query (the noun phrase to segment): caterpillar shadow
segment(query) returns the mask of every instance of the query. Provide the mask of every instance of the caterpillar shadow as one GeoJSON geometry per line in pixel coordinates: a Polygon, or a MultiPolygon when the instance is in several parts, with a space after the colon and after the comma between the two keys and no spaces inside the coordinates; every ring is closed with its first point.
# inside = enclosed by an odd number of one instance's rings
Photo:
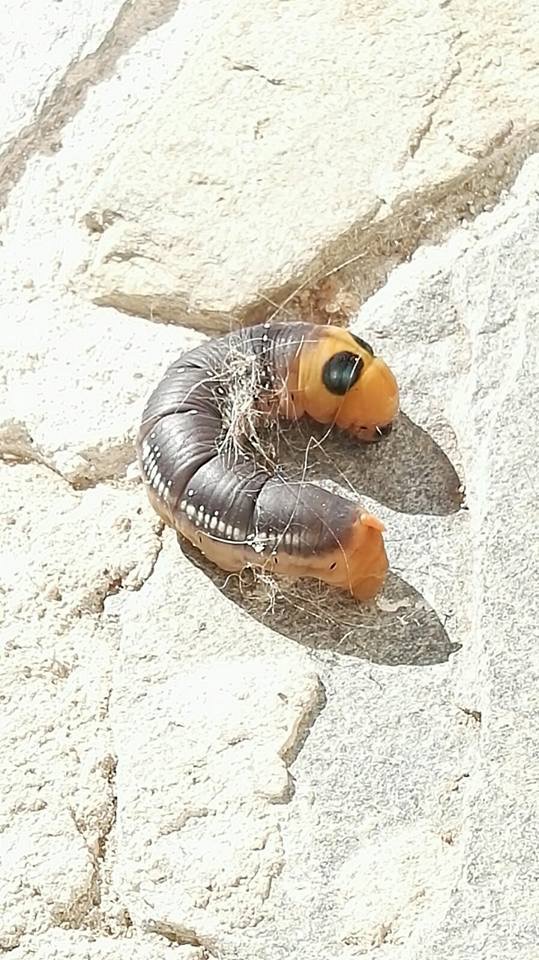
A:
{"type": "Polygon", "coordinates": [[[367,660],[373,663],[391,665],[428,665],[446,661],[461,646],[451,642],[444,625],[437,614],[414,588],[394,573],[390,573],[381,596],[376,604],[369,605],[361,604],[344,593],[309,580],[293,582],[262,576],[249,570],[240,575],[226,575],[212,564],[190,543],[178,537],[178,542],[184,555],[212,581],[225,596],[262,624],[301,644],[316,650],[326,650],[367,660]]]}
{"type": "MultiPolygon", "coordinates": [[[[182,551],[229,599],[262,624],[311,649],[331,651],[381,664],[422,666],[446,661],[461,647],[450,640],[443,620],[418,591],[394,572],[390,572],[382,594],[374,605],[361,604],[345,593],[314,581],[284,581],[249,570],[240,575],[227,575],[207,561],[187,540],[177,538],[182,551]]],[[[461,481],[449,458],[437,443],[405,414],[400,414],[392,434],[379,444],[363,445],[337,430],[330,431],[305,418],[295,425],[279,421],[268,424],[268,447],[276,449],[280,467],[291,480],[329,481],[343,493],[356,498],[366,495],[396,511],[409,514],[450,515],[462,507],[461,481]]]]}
{"type": "Polygon", "coordinates": [[[357,495],[364,494],[398,512],[413,514],[448,515],[459,511],[463,504],[462,484],[457,472],[447,455],[428,433],[401,412],[390,436],[377,444],[360,444],[344,432],[335,430],[330,431],[311,421],[301,421],[297,425],[279,424],[279,447],[284,469],[289,478],[319,481],[331,475],[345,494],[347,489],[357,495]]]}

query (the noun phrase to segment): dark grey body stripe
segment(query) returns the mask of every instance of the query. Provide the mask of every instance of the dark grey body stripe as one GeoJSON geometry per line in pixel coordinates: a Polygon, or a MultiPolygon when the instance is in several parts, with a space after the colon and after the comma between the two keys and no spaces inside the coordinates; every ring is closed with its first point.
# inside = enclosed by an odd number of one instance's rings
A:
{"type": "Polygon", "coordinates": [[[254,363],[260,396],[285,380],[291,364],[304,343],[320,336],[320,328],[308,323],[257,325],[208,342],[186,354],[172,364],[146,404],[137,443],[140,464],[144,480],[180,525],[184,517],[210,537],[233,544],[248,544],[255,554],[263,555],[277,550],[300,556],[311,556],[333,550],[342,541],[357,516],[355,504],[309,483],[293,483],[258,468],[253,460],[224,449],[223,420],[234,378],[251,377],[254,363]]]}

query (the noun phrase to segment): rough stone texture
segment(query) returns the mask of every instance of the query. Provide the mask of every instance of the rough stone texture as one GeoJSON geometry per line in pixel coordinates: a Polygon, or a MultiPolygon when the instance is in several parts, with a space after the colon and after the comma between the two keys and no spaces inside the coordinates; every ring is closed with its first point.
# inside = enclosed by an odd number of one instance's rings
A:
{"type": "Polygon", "coordinates": [[[431,914],[444,909],[444,902],[457,864],[454,847],[443,842],[430,825],[420,823],[386,830],[381,833],[375,829],[367,830],[365,840],[359,834],[357,853],[347,861],[338,878],[338,888],[342,905],[340,931],[343,943],[354,948],[356,953],[363,954],[385,943],[413,939],[422,925],[429,933],[432,925],[431,914]]]}
{"type": "MultiPolygon", "coordinates": [[[[537,107],[536,9],[499,7],[366,5],[271,4],[238,17],[239,3],[140,1],[84,12],[55,8],[41,32],[55,41],[45,66],[38,41],[29,82],[21,84],[21,48],[10,42],[0,164],[3,319],[0,325],[0,629],[1,633],[0,946],[16,958],[179,958],[183,960],[341,960],[376,954],[402,960],[537,960],[537,748],[538,736],[536,416],[539,231],[539,155],[526,161],[509,195],[501,187],[532,146],[537,107]],[[445,226],[469,204],[470,223],[397,268],[351,323],[392,363],[401,384],[404,415],[387,443],[364,451],[337,437],[297,463],[305,432],[283,432],[283,450],[291,468],[363,497],[385,519],[392,576],[375,609],[364,609],[327,589],[226,578],[160,528],[131,469],[134,435],[144,398],[170,359],[201,340],[200,332],[124,315],[81,299],[80,288],[117,304],[136,281],[142,314],[172,288],[174,318],[200,323],[226,308],[226,325],[255,303],[261,289],[292,288],[307,267],[333,263],[350,250],[360,258],[348,277],[360,300],[434,225],[445,226]],[[143,233],[141,260],[104,261],[123,231],[143,233]],[[226,224],[216,203],[221,184],[185,181],[195,171],[203,180],[226,179],[226,224]],[[473,215],[503,193],[492,213],[473,215]]],[[[318,292],[298,303],[316,313],[318,292]]]]}
{"type": "Polygon", "coordinates": [[[11,960],[76,960],[144,960],[208,960],[203,949],[166,943],[160,944],[155,937],[137,938],[130,936],[124,939],[102,937],[69,932],[57,929],[35,938],[25,938],[23,945],[10,952],[11,960]]]}
{"type": "MultiPolygon", "coordinates": [[[[483,634],[485,617],[504,622],[503,648],[517,644],[527,672],[536,669],[518,638],[521,620],[504,619],[507,557],[486,525],[489,464],[498,457],[500,498],[522,491],[513,474],[516,444],[522,460],[532,457],[536,438],[518,399],[515,416],[529,431],[515,430],[508,412],[503,416],[513,443],[496,442],[496,411],[520,390],[518,368],[527,359],[526,381],[533,384],[530,328],[536,302],[534,270],[539,234],[537,194],[539,163],[529,162],[513,194],[499,210],[454,236],[443,248],[422,250],[413,263],[396,271],[387,287],[366,306],[357,328],[375,337],[398,372],[407,416],[388,446],[340,463],[347,480],[375,497],[388,526],[392,563],[402,582],[391,584],[374,620],[324,595],[324,606],[296,590],[275,604],[227,582],[225,594],[254,617],[238,620],[187,561],[180,558],[170,535],[151,579],[137,595],[118,601],[123,634],[121,668],[114,685],[112,714],[120,742],[136,703],[138,738],[130,738],[127,757],[160,740],[169,759],[157,787],[154,759],[144,784],[124,770],[117,828],[123,833],[117,873],[131,913],[143,925],[189,933],[224,956],[290,956],[345,956],[382,943],[402,957],[430,956],[433,939],[451,955],[469,956],[470,937],[481,957],[480,917],[510,869],[520,896],[520,925],[505,926],[500,901],[499,926],[491,920],[484,956],[517,955],[533,943],[533,891],[527,888],[535,855],[526,806],[533,775],[523,774],[521,809],[514,814],[514,831],[521,834],[520,865],[496,861],[508,800],[498,801],[498,780],[517,747],[504,744],[508,718],[488,724],[497,704],[489,689],[492,623],[483,634]],[[248,717],[253,693],[271,730],[272,681],[280,675],[283,656],[300,690],[312,657],[327,701],[293,763],[294,793],[282,807],[270,791],[280,740],[274,734],[273,761],[259,742],[255,717],[249,722],[253,744],[222,766],[221,752],[239,748],[226,721],[248,717]],[[456,513],[455,484],[441,447],[465,476],[468,512],[456,513]],[[143,609],[160,637],[170,637],[159,658],[148,635],[143,609]],[[173,869],[176,848],[191,866],[187,883],[173,869]],[[196,727],[197,764],[183,725],[186,712],[196,727]],[[234,841],[222,844],[221,803],[225,804],[234,841]],[[132,828],[133,809],[148,828],[144,841],[132,828]],[[490,742],[499,759],[484,770],[484,746],[490,742]],[[197,599],[204,589],[213,592],[201,617],[197,599]],[[449,662],[449,640],[465,645],[449,662]],[[499,378],[500,355],[508,358],[507,377],[499,378]],[[303,661],[291,638],[302,643],[309,660],[303,661]],[[487,894],[475,893],[495,870],[487,894]],[[231,788],[228,771],[234,763],[237,779],[231,788]],[[209,779],[217,797],[201,788],[209,779]],[[262,887],[253,886],[253,862],[262,887]],[[182,593],[173,590],[181,570],[182,593]],[[459,877],[471,877],[461,894],[459,877]],[[485,874],[473,879],[482,860],[485,874]],[[281,846],[271,839],[277,826],[281,846]],[[452,919],[460,904],[461,921],[452,919]],[[220,697],[210,694],[220,682],[220,697]]],[[[494,515],[505,527],[515,516],[515,537],[520,537],[519,513],[496,506],[494,515]]],[[[508,664],[498,664],[497,690],[516,687],[508,664]]],[[[532,727],[536,681],[531,674],[525,693],[532,727]]],[[[527,756],[534,738],[525,732],[519,748],[527,756]]],[[[522,547],[514,546],[516,564],[523,566],[522,547]]],[[[216,584],[227,578],[208,570],[216,584]]],[[[292,701],[288,683],[279,691],[292,701]]],[[[531,499],[522,509],[532,517],[531,499]]]]}
{"type": "Polygon", "coordinates": [[[539,781],[539,657],[536,640],[537,607],[535,586],[539,573],[539,543],[537,521],[537,491],[534,478],[538,432],[534,411],[539,360],[539,303],[536,268],[539,261],[539,165],[536,158],[519,182],[522,198],[529,189],[533,202],[521,213],[511,205],[501,214],[499,228],[472,246],[458,261],[454,280],[459,310],[470,332],[474,360],[461,415],[468,428],[466,448],[470,476],[469,495],[475,587],[474,633],[481,694],[478,703],[485,725],[481,754],[477,758],[466,828],[463,868],[442,926],[420,955],[467,959],[471,954],[499,958],[536,957],[539,940],[539,901],[537,889],[537,785],[539,781]],[[498,367],[501,355],[506,359],[502,378],[498,367]]]}
{"type": "Polygon", "coordinates": [[[55,922],[78,926],[99,907],[103,893],[101,863],[116,811],[112,785],[116,762],[108,717],[112,663],[118,644],[111,624],[102,614],[105,597],[123,587],[138,589],[153,567],[160,544],[140,490],[116,491],[104,486],[81,493],[74,492],[65,481],[41,465],[2,465],[1,470],[2,500],[1,504],[0,619],[2,638],[1,750],[3,765],[0,799],[0,886],[3,904],[0,922],[0,944],[5,950],[15,946],[23,933],[36,932],[55,922]]]}
{"type": "MultiPolygon", "coordinates": [[[[274,297],[310,271],[339,264],[351,254],[367,256],[391,222],[401,218],[400,232],[414,231],[401,220],[411,195],[424,194],[425,219],[435,216],[433,200],[442,185],[448,194],[483,161],[492,159],[502,145],[517,144],[539,123],[539,82],[536,8],[514,3],[479,13],[463,2],[436,5],[426,0],[413,4],[375,0],[363,5],[346,0],[334,2],[259,0],[246,9],[243,0],[235,0],[222,8],[217,21],[186,56],[174,79],[160,96],[148,89],[144,119],[129,131],[82,205],[95,242],[86,283],[94,300],[136,313],[189,323],[227,326],[231,312],[248,315],[268,306],[262,295],[274,297]]],[[[175,57],[186,15],[181,9],[163,44],[162,57],[175,57]]],[[[504,166],[485,171],[484,191],[494,193],[504,166]]],[[[125,66],[125,80],[139,68],[137,52],[125,66]]],[[[464,215],[469,197],[455,200],[464,215]]]]}
{"type": "MultiPolygon", "coordinates": [[[[351,923],[335,915],[350,908],[350,892],[341,898],[337,873],[357,851],[357,836],[366,818],[375,820],[382,832],[396,820],[430,816],[434,845],[444,852],[440,832],[447,830],[458,810],[460,797],[453,782],[462,772],[460,754],[475,737],[475,731],[460,723],[447,691],[447,663],[418,676],[411,665],[397,673],[335,652],[339,642],[325,641],[329,648],[313,657],[313,628],[303,635],[304,649],[270,629],[272,618],[265,616],[265,627],[221,599],[212,584],[202,617],[199,599],[205,576],[179,555],[173,536],[168,538],[151,579],[135,597],[115,600],[122,627],[122,644],[111,707],[118,752],[117,886],[125,892],[128,912],[143,927],[193,937],[223,956],[286,956],[291,949],[317,957],[341,951],[351,923]],[[149,611],[155,632],[148,636],[142,611],[149,611]],[[156,656],[154,635],[169,637],[156,656]],[[144,779],[132,774],[141,762],[145,771],[144,779]],[[440,753],[439,732],[444,728],[444,751],[440,753]],[[173,588],[181,573],[182,593],[173,588]],[[414,694],[402,696],[403,682],[414,694]]],[[[355,654],[360,653],[362,623],[358,622],[355,654]]],[[[392,643],[398,643],[398,620],[393,616],[392,643]]]]}
{"type": "Polygon", "coordinates": [[[305,656],[300,651],[275,648],[269,635],[244,615],[239,619],[232,606],[214,596],[215,611],[203,623],[189,597],[199,595],[196,572],[186,563],[183,596],[177,597],[177,548],[173,538],[150,594],[141,595],[141,605],[155,605],[159,620],[154,628],[171,638],[170,623],[175,637],[159,657],[154,652],[154,634],[142,636],[135,625],[142,611],[131,608],[126,616],[113,704],[115,739],[119,749],[117,842],[119,851],[114,881],[126,894],[130,917],[142,926],[219,949],[229,927],[232,947],[235,931],[255,928],[266,919],[271,888],[285,861],[281,831],[282,810],[294,797],[294,782],[288,768],[324,704],[323,687],[305,656]],[[144,778],[133,778],[133,769],[144,769],[144,778]],[[219,630],[217,618],[225,619],[225,631],[219,630]]]}
{"type": "Polygon", "coordinates": [[[99,0],[88,7],[81,8],[75,0],[43,6],[29,2],[19,6],[17,19],[4,19],[2,33],[3,53],[2,57],[3,71],[0,75],[0,148],[4,149],[20,135],[21,128],[27,129],[35,118],[36,106],[41,109],[53,96],[67,69],[74,63],[90,55],[99,44],[110,23],[110,19],[121,6],[120,0],[111,3],[106,0],[99,0]]]}
{"type": "Polygon", "coordinates": [[[5,361],[0,376],[0,456],[37,461],[46,464],[77,486],[87,486],[101,480],[120,476],[134,459],[134,437],[148,388],[148,371],[153,382],[158,380],[164,367],[183,349],[196,346],[203,339],[200,334],[169,327],[160,332],[159,338],[148,337],[147,325],[139,319],[129,317],[119,328],[116,312],[82,304],[68,296],[61,299],[33,298],[28,302],[14,299],[3,306],[11,321],[0,327],[0,350],[5,361]]]}

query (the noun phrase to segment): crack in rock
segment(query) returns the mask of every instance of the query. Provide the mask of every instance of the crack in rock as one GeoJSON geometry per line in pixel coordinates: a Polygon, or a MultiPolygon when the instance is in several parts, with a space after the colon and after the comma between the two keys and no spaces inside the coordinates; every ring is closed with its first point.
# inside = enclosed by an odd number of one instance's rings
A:
{"type": "Polygon", "coordinates": [[[195,930],[184,925],[165,921],[149,921],[146,925],[146,931],[165,939],[171,944],[197,947],[201,949],[200,955],[200,960],[211,960],[211,958],[219,959],[221,955],[220,951],[214,943],[210,943],[207,938],[202,938],[197,934],[195,930]]]}
{"type": "MultiPolygon", "coordinates": [[[[471,163],[459,175],[422,190],[415,190],[397,199],[380,197],[371,212],[334,240],[327,243],[304,270],[281,285],[259,291],[256,299],[232,311],[226,312],[209,309],[201,305],[187,307],[179,298],[159,298],[154,294],[129,294],[117,289],[95,295],[92,299],[96,305],[115,308],[120,312],[159,323],[184,325],[209,333],[228,332],[231,326],[251,325],[281,314],[328,323],[332,318],[321,308],[328,279],[337,278],[340,289],[354,298],[356,310],[384,285],[394,268],[410,258],[421,245],[441,243],[453,229],[492,209],[505,191],[511,188],[525,160],[539,149],[539,125],[514,134],[508,127],[502,129],[479,156],[470,156],[471,163]]],[[[411,156],[416,155],[434,115],[430,116],[425,126],[416,131],[410,145],[411,156]]]]}
{"type": "Polygon", "coordinates": [[[22,177],[31,158],[38,154],[52,153],[59,148],[61,131],[83,107],[88,89],[113,75],[119,58],[125,55],[142,37],[166,23],[174,15],[180,0],[125,0],[112,25],[95,51],[80,60],[71,63],[50,95],[46,98],[32,123],[25,125],[0,154],[0,210],[4,207],[11,191],[22,177]]]}
{"type": "MultiPolygon", "coordinates": [[[[34,463],[44,466],[68,482],[74,490],[86,490],[91,489],[106,481],[123,478],[132,467],[135,455],[134,441],[128,440],[111,443],[107,446],[96,446],[79,450],[53,451],[47,454],[41,445],[37,444],[25,422],[13,418],[0,423],[0,461],[22,464],[34,463]]],[[[136,475],[132,468],[131,479],[140,480],[140,475],[136,475]]]]}
{"type": "Polygon", "coordinates": [[[84,890],[79,892],[69,905],[64,906],[53,915],[53,920],[56,925],[65,929],[97,931],[102,935],[116,936],[124,934],[133,926],[131,918],[126,908],[116,902],[114,894],[111,898],[110,883],[106,876],[108,846],[116,823],[117,806],[116,783],[116,758],[109,754],[103,758],[101,768],[109,784],[111,804],[110,815],[99,831],[97,839],[93,844],[89,843],[84,826],[79,820],[74,810],[70,808],[70,814],[76,829],[84,841],[90,860],[92,871],[88,882],[84,890]]]}
{"type": "Polygon", "coordinates": [[[279,751],[279,755],[288,768],[294,763],[303,748],[318,717],[327,704],[326,692],[322,681],[317,677],[318,685],[312,692],[312,696],[304,705],[285,743],[279,751]]]}
{"type": "MultiPolygon", "coordinates": [[[[358,223],[336,240],[327,245],[320,255],[313,260],[303,276],[294,278],[281,289],[262,292],[261,299],[238,312],[236,322],[255,323],[287,306],[294,311],[301,307],[303,313],[315,315],[321,289],[328,278],[338,275],[341,288],[350,292],[357,302],[357,309],[383,286],[396,266],[411,258],[421,245],[441,243],[454,228],[471,221],[496,205],[503,193],[512,187],[526,159],[539,149],[539,126],[512,135],[509,129],[499,132],[482,156],[472,158],[475,162],[454,179],[404,197],[395,204],[393,211],[382,218],[381,213],[386,201],[381,197],[378,216],[358,223]]],[[[429,131],[423,129],[415,133],[419,140],[413,152],[417,153],[421,140],[429,131]]],[[[194,325],[197,317],[191,316],[189,322],[194,325]]]]}
{"type": "Polygon", "coordinates": [[[429,113],[426,119],[414,133],[410,141],[409,148],[410,158],[413,158],[419,150],[424,139],[431,130],[434,122],[439,105],[457,77],[462,73],[461,63],[457,60],[446,81],[445,80],[440,89],[432,98],[432,109],[429,113]]]}
{"type": "Polygon", "coordinates": [[[100,591],[98,599],[99,605],[99,613],[106,612],[107,600],[115,596],[124,588],[130,592],[139,592],[148,581],[153,574],[160,554],[163,548],[163,540],[165,527],[163,523],[159,522],[156,529],[156,537],[157,541],[155,549],[148,559],[144,568],[140,570],[136,582],[127,584],[126,582],[132,571],[127,571],[116,576],[111,577],[107,585],[105,586],[104,591],[100,591]]]}

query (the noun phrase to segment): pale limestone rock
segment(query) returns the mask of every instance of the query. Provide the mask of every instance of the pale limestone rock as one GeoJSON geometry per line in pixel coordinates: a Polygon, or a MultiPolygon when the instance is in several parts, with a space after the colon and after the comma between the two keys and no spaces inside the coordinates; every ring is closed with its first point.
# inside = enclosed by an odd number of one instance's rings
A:
{"type": "Polygon", "coordinates": [[[201,334],[168,326],[152,328],[150,337],[145,321],[126,317],[119,326],[116,312],[78,303],[72,298],[27,300],[19,298],[4,306],[10,322],[0,326],[0,346],[4,368],[0,379],[0,455],[48,464],[73,484],[83,486],[101,479],[120,476],[135,457],[134,442],[145,400],[170,363],[181,353],[199,344],[203,338],[201,334]]]}
{"type": "Polygon", "coordinates": [[[12,141],[0,159],[0,225],[4,238],[9,235],[10,243],[3,246],[0,270],[4,298],[11,287],[18,300],[24,290],[57,298],[81,261],[86,259],[93,245],[80,208],[81,199],[110,162],[117,149],[140,119],[142,90],[151,90],[150,99],[156,98],[169,86],[185,57],[211,28],[220,13],[213,0],[198,0],[178,5],[176,0],[142,0],[134,4],[124,3],[116,19],[109,5],[110,27],[93,55],[82,61],[82,74],[76,63],[67,69],[57,94],[42,117],[38,103],[34,106],[35,118],[29,129],[12,141]],[[174,32],[172,55],[167,43],[172,28],[174,32]],[[174,13],[174,28],[166,23],[174,13]]]}
{"type": "Polygon", "coordinates": [[[385,943],[408,943],[419,927],[432,925],[432,912],[443,909],[453,874],[459,863],[452,846],[447,844],[429,824],[419,823],[386,829],[381,833],[375,830],[365,831],[366,835],[354,856],[348,860],[336,879],[337,895],[342,907],[336,922],[337,934],[356,956],[366,954],[385,943]]]}
{"type": "Polygon", "coordinates": [[[0,452],[5,458],[43,462],[2,467],[0,595],[2,643],[0,834],[1,947],[23,958],[126,958],[347,960],[375,936],[394,960],[535,960],[537,952],[537,820],[536,485],[537,288],[539,163],[533,158],[498,208],[398,269],[352,324],[388,358],[400,377],[405,415],[387,445],[364,452],[335,440],[311,471],[363,496],[385,520],[393,576],[378,610],[366,612],[330,592],[259,588],[190,562],[167,530],[161,554],[156,522],[140,487],[98,482],[121,476],[133,458],[133,440],[143,401],[169,361],[202,337],[80,303],[64,286],[86,285],[90,294],[151,314],[152,305],[198,324],[222,309],[240,314],[266,288],[290,287],[311,262],[333,264],[351,251],[361,255],[359,288],[399,259],[453,191],[455,208],[481,209],[497,192],[504,169],[497,155],[524,156],[526,130],[537,123],[536,6],[469,7],[459,0],[440,5],[313,4],[246,6],[189,0],[179,5],[149,1],[123,6],[131,25],[112,24],[119,6],[53,10],[42,32],[48,42],[60,17],[73,26],[43,61],[38,40],[34,68],[23,83],[44,101],[61,80],[66,93],[39,122],[41,106],[22,95],[21,72],[8,69],[2,136],[14,136],[17,119],[31,126],[0,162],[0,202],[15,181],[2,221],[0,365],[0,452]],[[80,97],[68,59],[94,50],[80,97]],[[468,512],[459,511],[458,479],[465,481],[468,512]],[[94,490],[73,491],[50,467],[78,486],[98,483],[94,490]],[[477,177],[467,193],[458,178],[477,177]],[[379,895],[364,880],[367,866],[379,895]]]}
{"type": "Polygon", "coordinates": [[[0,147],[5,147],[11,138],[16,139],[21,127],[27,129],[61,82],[65,83],[66,71],[96,50],[121,7],[121,0],[99,0],[83,6],[72,0],[44,5],[27,0],[17,7],[17,17],[4,16],[2,28],[2,72],[0,76],[0,147]]]}
{"type": "MultiPolygon", "coordinates": [[[[88,274],[79,280],[96,301],[133,312],[189,324],[228,326],[230,316],[268,307],[262,297],[286,289],[309,268],[338,264],[351,255],[369,256],[392,220],[400,244],[407,228],[404,211],[414,191],[426,217],[435,215],[441,187],[450,195],[456,178],[475,173],[500,146],[518,140],[539,123],[538,13],[533,4],[524,14],[516,0],[508,7],[469,12],[465,4],[375,2],[359,6],[344,0],[331,4],[303,0],[293,5],[277,1],[251,3],[247,15],[242,0],[219,6],[218,20],[181,62],[167,90],[150,88],[145,94],[146,116],[130,130],[79,208],[96,240],[88,274]]],[[[174,58],[179,35],[174,19],[160,56],[174,58]]],[[[494,191],[503,167],[485,174],[485,192],[494,191]]],[[[125,80],[139,59],[136,50],[125,70],[125,80]]],[[[179,27],[185,28],[185,11],[179,11],[179,27]]]]}
{"type": "Polygon", "coordinates": [[[189,946],[171,946],[166,939],[159,941],[157,937],[140,937],[128,936],[124,939],[101,936],[89,932],[54,929],[39,937],[25,938],[23,945],[11,952],[10,957],[14,960],[172,960],[207,960],[207,953],[201,948],[189,946]]]}
{"type": "Polygon", "coordinates": [[[356,257],[362,268],[353,279],[362,300],[437,222],[453,222],[488,205],[536,142],[537,106],[534,6],[510,16],[496,9],[483,17],[448,5],[371,4],[358,10],[346,0],[332,6],[272,2],[245,14],[240,0],[224,7],[213,0],[187,0],[174,11],[174,0],[151,0],[123,8],[94,57],[87,60],[81,89],[69,86],[66,102],[52,103],[46,126],[59,151],[52,154],[38,127],[19,145],[20,163],[5,155],[5,173],[0,172],[0,196],[10,197],[0,225],[11,241],[3,247],[0,269],[4,296],[9,286],[57,294],[66,285],[157,318],[160,314],[201,326],[209,320],[227,328],[232,317],[214,312],[225,308],[237,317],[269,309],[261,293],[280,300],[306,272],[356,257]],[[252,54],[253,66],[286,84],[271,84],[247,65],[252,54]],[[271,66],[283,68],[283,78],[272,76],[271,66]]]}
{"type": "Polygon", "coordinates": [[[140,570],[145,566],[147,556],[157,551],[157,521],[150,512],[141,489],[118,491],[104,485],[82,492],[73,491],[63,480],[44,467],[30,465],[18,467],[5,465],[0,467],[3,494],[1,507],[4,530],[2,562],[0,568],[5,606],[11,615],[68,623],[87,612],[100,612],[106,595],[121,586],[136,590],[144,580],[140,570]]]}
{"type": "Polygon", "coordinates": [[[234,930],[255,926],[265,919],[272,883],[283,867],[284,855],[280,827],[282,811],[292,800],[295,788],[288,768],[324,705],[324,692],[304,653],[240,615],[212,587],[204,624],[197,614],[203,579],[180,553],[173,537],[169,537],[147,591],[143,589],[129,604],[121,600],[109,607],[120,613],[122,627],[121,660],[115,678],[111,713],[118,756],[117,858],[112,879],[135,923],[141,928],[185,936],[189,930],[206,946],[219,949],[224,941],[234,942],[234,930]],[[138,631],[144,625],[143,608],[156,611],[150,630],[138,631]]]}
{"type": "MultiPolygon", "coordinates": [[[[331,691],[324,710],[317,682],[302,649],[267,628],[276,622],[268,612],[265,627],[239,612],[181,554],[172,535],[168,536],[152,577],[139,593],[107,603],[121,618],[122,641],[111,706],[115,741],[118,747],[118,854],[114,879],[115,891],[123,890],[130,914],[143,928],[194,932],[206,946],[225,956],[273,956],[273,943],[293,944],[299,955],[326,956],[335,949],[327,932],[335,926],[333,876],[362,821],[365,807],[373,804],[395,817],[401,804],[412,814],[425,792],[442,792],[458,760],[458,743],[470,735],[458,726],[450,732],[454,712],[443,689],[447,670],[418,676],[411,667],[404,685],[413,688],[413,699],[403,698],[403,674],[374,672],[366,663],[319,650],[316,660],[331,691]],[[439,729],[444,729],[445,760],[439,764],[439,729]],[[292,766],[287,774],[279,754],[292,766]],[[412,748],[409,723],[415,730],[412,748]]],[[[306,647],[325,631],[311,618],[311,633],[302,637],[306,647]]],[[[429,798],[426,809],[434,813],[437,805],[429,798]]],[[[441,810],[452,809],[451,793],[441,810]]],[[[398,626],[393,619],[393,645],[398,626]]]]}
{"type": "Polygon", "coordinates": [[[63,480],[41,465],[4,465],[0,468],[2,487],[1,518],[0,607],[2,636],[2,692],[1,717],[3,774],[0,789],[0,886],[2,890],[0,941],[5,950],[17,945],[23,934],[34,933],[58,922],[78,926],[99,907],[103,891],[102,861],[115,816],[113,786],[115,759],[108,718],[112,663],[117,643],[113,622],[99,616],[106,595],[123,587],[138,588],[149,560],[158,554],[159,544],[139,490],[122,492],[103,487],[77,494],[63,480]]]}

